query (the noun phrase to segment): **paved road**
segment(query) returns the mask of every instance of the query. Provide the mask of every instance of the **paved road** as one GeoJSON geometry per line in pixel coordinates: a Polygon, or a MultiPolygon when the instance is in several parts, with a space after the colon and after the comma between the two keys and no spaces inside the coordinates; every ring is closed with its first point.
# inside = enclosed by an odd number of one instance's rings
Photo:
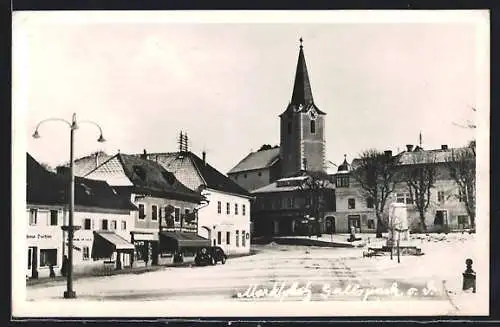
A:
{"type": "MultiPolygon", "coordinates": [[[[230,259],[223,265],[200,267],[171,267],[156,271],[135,275],[121,275],[106,277],[83,278],[75,281],[74,287],[78,295],[78,299],[89,300],[137,300],[141,301],[156,300],[215,300],[246,301],[309,300],[313,301],[326,300],[341,300],[412,299],[434,299],[446,296],[441,290],[440,280],[435,280],[434,289],[425,284],[430,280],[409,279],[406,271],[388,258],[362,258],[362,249],[338,249],[290,246],[268,245],[257,248],[259,252],[255,255],[230,259]]],[[[27,300],[55,299],[60,298],[66,285],[62,282],[52,286],[40,285],[29,287],[27,291],[27,300]]]]}

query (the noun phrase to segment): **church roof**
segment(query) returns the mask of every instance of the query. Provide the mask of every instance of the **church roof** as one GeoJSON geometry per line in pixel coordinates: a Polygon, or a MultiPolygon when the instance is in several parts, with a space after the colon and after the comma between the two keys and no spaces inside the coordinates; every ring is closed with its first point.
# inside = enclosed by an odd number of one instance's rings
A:
{"type": "Polygon", "coordinates": [[[299,53],[296,70],[294,84],[291,101],[286,111],[287,112],[293,111],[298,112],[305,112],[309,111],[313,107],[320,114],[326,114],[318,109],[314,103],[311,86],[302,43],[302,37],[300,43],[299,53]]]}
{"type": "Polygon", "coordinates": [[[275,164],[279,160],[280,148],[276,146],[275,148],[253,152],[250,153],[228,172],[228,174],[231,174],[246,171],[268,168],[275,164]]]}

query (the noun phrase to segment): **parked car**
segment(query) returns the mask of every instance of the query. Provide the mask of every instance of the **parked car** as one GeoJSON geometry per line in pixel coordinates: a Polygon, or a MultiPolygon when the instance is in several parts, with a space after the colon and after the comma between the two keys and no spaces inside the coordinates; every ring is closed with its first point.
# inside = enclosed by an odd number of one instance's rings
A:
{"type": "Polygon", "coordinates": [[[215,246],[211,246],[209,247],[203,247],[196,253],[195,258],[195,263],[197,266],[212,265],[216,265],[218,261],[225,265],[227,257],[222,248],[215,246]]]}

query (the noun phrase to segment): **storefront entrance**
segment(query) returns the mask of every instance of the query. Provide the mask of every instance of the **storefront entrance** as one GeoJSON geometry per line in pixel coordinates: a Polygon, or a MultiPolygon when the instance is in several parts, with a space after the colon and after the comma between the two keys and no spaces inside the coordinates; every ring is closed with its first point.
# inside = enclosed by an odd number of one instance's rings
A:
{"type": "Polygon", "coordinates": [[[38,277],[38,259],[37,261],[38,254],[38,248],[36,247],[28,247],[28,266],[29,276],[32,278],[37,279],[38,277]]]}
{"type": "Polygon", "coordinates": [[[349,215],[348,218],[348,229],[349,233],[351,230],[351,226],[353,226],[355,228],[355,232],[358,233],[362,232],[361,231],[361,222],[360,215],[349,215]]]}

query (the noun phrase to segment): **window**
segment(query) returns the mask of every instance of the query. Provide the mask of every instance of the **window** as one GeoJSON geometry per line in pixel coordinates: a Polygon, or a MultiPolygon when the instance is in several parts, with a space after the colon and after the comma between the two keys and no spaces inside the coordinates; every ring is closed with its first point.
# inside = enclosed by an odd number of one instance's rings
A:
{"type": "Polygon", "coordinates": [[[57,249],[41,249],[40,252],[40,267],[46,267],[51,265],[52,264],[53,266],[57,266],[57,249]]]}
{"type": "Polygon", "coordinates": [[[288,122],[287,127],[287,129],[289,136],[292,132],[292,122],[288,122]]]}
{"type": "Polygon", "coordinates": [[[100,229],[104,230],[108,230],[108,220],[104,219],[103,221],[102,219],[102,228],[100,229]]]}
{"type": "Polygon", "coordinates": [[[288,203],[287,202],[288,208],[293,208],[294,206],[294,199],[293,197],[289,197],[288,199],[287,197],[288,203]]]}
{"type": "Polygon", "coordinates": [[[246,245],[246,234],[244,230],[242,230],[241,235],[242,240],[241,244],[242,242],[242,247],[245,247],[246,245]]]}
{"type": "Polygon", "coordinates": [[[158,209],[157,205],[152,205],[152,212],[151,219],[155,221],[158,219],[158,209]]]}
{"type": "Polygon", "coordinates": [[[462,189],[459,189],[459,191],[458,198],[459,202],[464,202],[465,200],[465,195],[462,189]]]}
{"type": "Polygon", "coordinates": [[[85,260],[89,260],[90,255],[89,254],[89,247],[87,246],[83,246],[82,251],[82,259],[85,260]]]}
{"type": "Polygon", "coordinates": [[[437,196],[438,198],[438,202],[444,202],[445,198],[444,196],[444,192],[442,191],[438,191],[437,196]]]}
{"type": "Polygon", "coordinates": [[[260,171],[258,174],[259,177],[263,175],[262,174],[260,171]]]}
{"type": "Polygon", "coordinates": [[[353,198],[349,198],[348,201],[348,209],[355,209],[355,199],[353,198]]]}
{"type": "Polygon", "coordinates": [[[226,232],[226,244],[229,245],[230,243],[230,232],[226,232]]]}
{"type": "Polygon", "coordinates": [[[229,215],[230,213],[230,203],[226,203],[226,214],[229,215]]]}
{"type": "Polygon", "coordinates": [[[85,218],[84,221],[83,226],[84,224],[84,230],[90,230],[91,228],[91,219],[89,218],[85,218]]]}
{"type": "Polygon", "coordinates": [[[174,220],[175,222],[179,222],[180,220],[180,208],[176,207],[175,206],[174,213],[174,220]]]}
{"type": "Polygon", "coordinates": [[[244,174],[244,178],[247,178],[247,174],[244,174]]]}
{"type": "Polygon", "coordinates": [[[375,229],[375,221],[373,219],[369,219],[367,222],[367,228],[370,229],[375,229]]]}
{"type": "Polygon", "coordinates": [[[29,220],[29,225],[36,225],[37,223],[37,214],[38,210],[36,209],[30,209],[29,220]]]}
{"type": "Polygon", "coordinates": [[[116,230],[117,228],[117,221],[115,220],[114,219],[111,223],[111,228],[112,230],[116,230]]]}
{"type": "Polygon", "coordinates": [[[374,201],[372,197],[368,197],[367,200],[367,208],[374,208],[374,201]]]}
{"type": "Polygon", "coordinates": [[[347,175],[343,175],[341,176],[337,176],[336,179],[336,187],[349,187],[349,176],[347,175]]]}
{"type": "Polygon", "coordinates": [[[143,204],[138,204],[139,214],[139,219],[144,219],[145,217],[145,205],[143,204]]]}
{"type": "Polygon", "coordinates": [[[313,120],[311,120],[310,125],[310,132],[311,134],[315,134],[315,121],[313,120]]]}
{"type": "Polygon", "coordinates": [[[222,241],[222,236],[220,230],[217,235],[217,243],[220,245],[222,241]]]}
{"type": "Polygon", "coordinates": [[[221,214],[221,201],[218,201],[217,208],[218,215],[219,214],[221,214]]]}
{"type": "Polygon", "coordinates": [[[28,249],[28,269],[31,269],[32,265],[32,261],[33,253],[34,249],[31,247],[29,248],[28,249]]]}
{"type": "Polygon", "coordinates": [[[238,229],[235,233],[236,237],[235,240],[236,238],[236,247],[239,247],[239,233],[238,229]]]}
{"type": "Polygon", "coordinates": [[[469,228],[469,219],[468,215],[459,215],[457,218],[458,226],[460,229],[464,229],[469,228]]]}
{"type": "Polygon", "coordinates": [[[245,216],[246,214],[246,207],[244,203],[242,206],[242,215],[245,216]]]}
{"type": "Polygon", "coordinates": [[[57,226],[58,224],[58,210],[50,210],[50,225],[53,226],[57,226]]]}
{"type": "Polygon", "coordinates": [[[235,204],[234,207],[234,214],[237,215],[238,215],[238,204],[235,204]]]}
{"type": "Polygon", "coordinates": [[[398,203],[413,204],[414,201],[409,193],[397,193],[396,196],[396,202],[398,203]]]}
{"type": "Polygon", "coordinates": [[[121,222],[121,228],[122,230],[126,230],[127,226],[126,227],[126,222],[127,221],[123,220],[121,222]]]}

